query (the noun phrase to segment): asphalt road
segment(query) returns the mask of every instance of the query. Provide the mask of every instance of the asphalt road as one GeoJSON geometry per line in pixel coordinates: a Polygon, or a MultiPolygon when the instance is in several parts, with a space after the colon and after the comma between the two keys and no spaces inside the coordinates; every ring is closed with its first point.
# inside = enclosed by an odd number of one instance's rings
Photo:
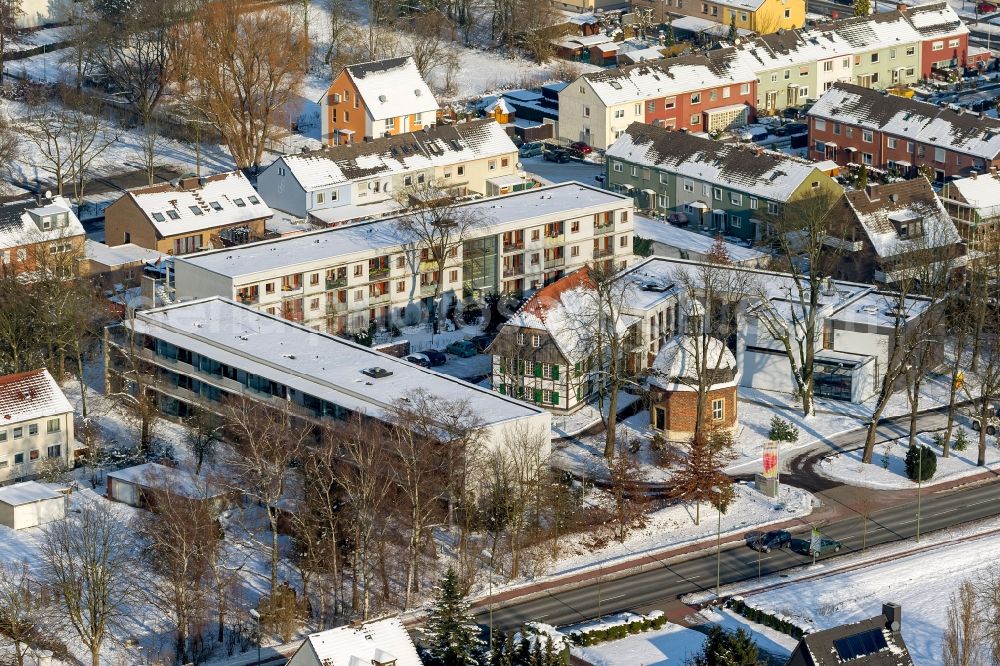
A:
{"type": "MultiPolygon", "coordinates": [[[[578,588],[553,593],[493,610],[494,627],[510,629],[526,621],[541,621],[555,625],[565,625],[620,611],[649,612],[674,602],[682,595],[694,592],[714,590],[716,579],[716,556],[714,549],[692,559],[664,563],[658,568],[610,581],[597,581],[578,588]]],[[[922,502],[920,526],[921,534],[970,521],[1000,516],[1000,484],[992,483],[934,495],[925,492],[922,502]]],[[[868,522],[867,546],[914,538],[917,527],[916,505],[915,501],[874,512],[868,522]]],[[[740,544],[722,548],[721,556],[721,584],[756,578],[758,574],[758,554],[747,546],[740,544]]],[[[819,527],[824,535],[843,542],[842,554],[861,551],[864,528],[862,516],[856,516],[819,527]]],[[[810,563],[812,558],[785,550],[760,555],[760,574],[767,575],[810,563]]],[[[477,609],[477,620],[488,626],[490,617],[488,608],[477,609]]],[[[801,532],[793,532],[794,537],[809,539],[808,526],[801,532]]],[[[705,520],[713,520],[710,511],[705,520]]]]}

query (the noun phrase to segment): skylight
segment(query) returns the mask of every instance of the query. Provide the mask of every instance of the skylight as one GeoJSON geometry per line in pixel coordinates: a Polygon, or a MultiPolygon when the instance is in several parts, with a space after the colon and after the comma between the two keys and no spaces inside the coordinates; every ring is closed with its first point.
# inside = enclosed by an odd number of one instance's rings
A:
{"type": "Polygon", "coordinates": [[[203,215],[204,214],[202,210],[197,206],[190,206],[189,208],[194,215],[199,216],[203,215]]]}
{"type": "Polygon", "coordinates": [[[154,212],[152,215],[155,221],[158,222],[165,222],[165,218],[163,214],[158,212],[154,212]]]}
{"type": "Polygon", "coordinates": [[[250,203],[256,205],[260,203],[259,199],[257,197],[253,196],[249,196],[248,199],[250,203]]]}
{"type": "Polygon", "coordinates": [[[884,634],[880,628],[876,628],[835,640],[834,647],[838,655],[842,661],[848,661],[872,654],[888,648],[884,634]]]}
{"type": "Polygon", "coordinates": [[[179,215],[175,210],[171,209],[167,211],[167,215],[170,219],[175,220],[179,219],[179,215]]]}
{"type": "Polygon", "coordinates": [[[237,198],[233,200],[237,207],[245,207],[246,205],[245,201],[241,198],[237,198]]]}
{"type": "Polygon", "coordinates": [[[209,205],[213,210],[217,211],[221,211],[222,207],[220,203],[216,201],[212,201],[209,205]]]}

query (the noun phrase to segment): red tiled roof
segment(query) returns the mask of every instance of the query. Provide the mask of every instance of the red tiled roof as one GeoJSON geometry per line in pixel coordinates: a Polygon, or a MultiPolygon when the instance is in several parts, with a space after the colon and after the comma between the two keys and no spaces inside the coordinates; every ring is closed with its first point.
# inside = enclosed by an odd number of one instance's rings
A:
{"type": "Polygon", "coordinates": [[[537,291],[522,308],[523,312],[533,315],[544,322],[548,311],[561,305],[561,297],[564,293],[579,288],[595,289],[596,285],[591,274],[589,266],[585,266],[537,291]]]}
{"type": "Polygon", "coordinates": [[[0,377],[0,427],[8,423],[13,423],[73,411],[71,406],[56,383],[47,370],[39,369],[0,377]]]}

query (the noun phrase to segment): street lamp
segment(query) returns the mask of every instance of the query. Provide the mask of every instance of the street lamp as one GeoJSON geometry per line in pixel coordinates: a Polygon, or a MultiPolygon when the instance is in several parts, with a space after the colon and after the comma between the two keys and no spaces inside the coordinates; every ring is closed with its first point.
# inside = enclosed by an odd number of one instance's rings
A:
{"type": "Polygon", "coordinates": [[[256,664],[259,666],[261,659],[261,617],[259,613],[256,609],[250,609],[249,613],[252,619],[254,619],[256,626],[257,652],[257,659],[256,664]]]}
{"type": "Polygon", "coordinates": [[[919,543],[920,535],[921,505],[922,473],[922,452],[923,446],[918,443],[918,466],[917,470],[918,478],[917,508],[916,519],[916,542],[919,543]]]}
{"type": "Polygon", "coordinates": [[[722,492],[721,488],[717,486],[713,486],[711,490],[716,496],[716,506],[718,515],[717,538],[717,569],[716,592],[716,597],[720,597],[721,577],[721,526],[722,504],[722,492]]]}

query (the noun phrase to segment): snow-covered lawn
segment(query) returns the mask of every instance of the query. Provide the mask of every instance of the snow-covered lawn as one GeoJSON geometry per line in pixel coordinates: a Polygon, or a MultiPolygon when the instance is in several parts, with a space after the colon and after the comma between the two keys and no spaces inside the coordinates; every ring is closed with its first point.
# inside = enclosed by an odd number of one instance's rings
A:
{"type": "Polygon", "coordinates": [[[596,666],[669,666],[682,665],[701,651],[706,638],[705,634],[695,630],[669,623],[661,629],[634,635],[621,639],[586,647],[576,646],[571,647],[571,654],[585,660],[596,666]]]}
{"type": "Polygon", "coordinates": [[[900,603],[903,609],[902,633],[916,665],[941,664],[941,641],[947,618],[945,611],[950,596],[965,579],[975,580],[987,568],[995,565],[995,557],[989,556],[1000,551],[1000,535],[992,534],[978,538],[972,537],[921,553],[893,558],[889,561],[812,580],[797,582],[759,593],[744,596],[747,602],[760,609],[782,614],[822,629],[871,617],[880,613],[882,602],[900,603]]]}
{"type": "MultiPolygon", "coordinates": [[[[862,450],[827,457],[819,466],[823,475],[849,485],[880,489],[913,489],[917,484],[908,478],[905,471],[905,459],[909,445],[909,437],[902,437],[876,446],[872,464],[861,463],[862,450]]],[[[937,470],[933,478],[922,485],[927,486],[978,474],[986,470],[1000,468],[1000,448],[995,437],[988,437],[986,467],[977,467],[978,445],[978,433],[972,432],[968,419],[961,418],[958,423],[966,428],[967,448],[964,452],[952,449],[948,458],[942,457],[940,448],[933,442],[932,433],[922,433],[917,436],[918,443],[931,447],[937,454],[937,470]]]]}

